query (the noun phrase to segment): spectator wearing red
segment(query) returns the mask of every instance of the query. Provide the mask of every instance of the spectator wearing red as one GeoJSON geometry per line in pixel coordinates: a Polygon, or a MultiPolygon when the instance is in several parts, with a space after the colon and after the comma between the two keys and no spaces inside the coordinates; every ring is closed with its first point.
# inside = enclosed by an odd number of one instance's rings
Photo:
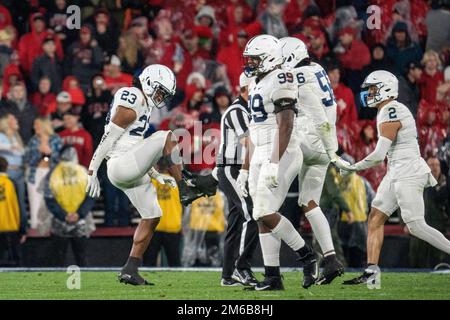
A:
{"type": "Polygon", "coordinates": [[[356,108],[353,92],[346,86],[341,82],[341,72],[338,65],[335,65],[328,68],[328,74],[330,81],[331,86],[333,90],[337,105],[337,118],[336,125],[338,129],[342,129],[347,128],[347,130],[351,130],[358,121],[357,106],[356,108]]]}
{"type": "Polygon", "coordinates": [[[339,40],[339,45],[335,49],[338,58],[344,68],[350,70],[355,70],[359,71],[363,69],[363,67],[369,64],[371,59],[370,52],[367,46],[361,41],[355,38],[355,31],[352,27],[347,27],[338,32],[339,40]]]}
{"type": "Polygon", "coordinates": [[[309,48],[309,55],[312,61],[317,62],[322,65],[326,58],[333,58],[333,54],[329,49],[324,32],[317,28],[312,30],[310,36],[308,36],[309,48]]]}
{"type": "Polygon", "coordinates": [[[11,15],[8,9],[9,8],[7,8],[1,4],[0,5],[0,30],[12,25],[13,24],[11,15]]]}
{"type": "Polygon", "coordinates": [[[57,57],[56,52],[56,46],[54,36],[49,36],[43,40],[42,45],[43,51],[44,53],[36,58],[32,64],[31,75],[30,77],[32,85],[34,91],[38,90],[39,81],[43,76],[48,77],[51,81],[51,92],[56,93],[61,92],[62,80],[62,61],[57,57]]]}
{"type": "Polygon", "coordinates": [[[30,99],[32,104],[38,109],[39,116],[44,117],[49,116],[52,112],[56,111],[56,95],[50,91],[51,87],[51,81],[49,77],[43,76],[38,83],[38,90],[32,94],[30,99]]]}
{"type": "Polygon", "coordinates": [[[234,3],[227,5],[226,9],[227,17],[227,23],[225,27],[221,31],[219,39],[219,46],[228,46],[236,42],[238,37],[238,33],[243,30],[247,33],[250,38],[256,35],[261,33],[262,27],[261,23],[257,20],[251,21],[252,14],[252,10],[245,1],[237,1],[236,5],[234,3]]]}
{"type": "Polygon", "coordinates": [[[152,63],[159,63],[165,54],[165,53],[171,46],[174,40],[174,33],[173,26],[170,20],[170,18],[160,13],[156,19],[154,20],[152,25],[154,30],[156,34],[156,38],[152,43],[150,48],[148,52],[148,57],[147,62],[152,63]]]}
{"type": "Polygon", "coordinates": [[[192,71],[194,71],[194,66],[200,67],[202,61],[209,58],[209,52],[202,50],[199,45],[199,37],[195,30],[195,27],[189,27],[183,31],[179,42],[174,42],[167,50],[160,62],[173,70],[176,76],[177,82],[177,89],[184,90],[187,78],[192,71]]]}
{"type": "Polygon", "coordinates": [[[79,114],[73,110],[70,110],[64,114],[63,118],[64,126],[64,130],[58,133],[62,140],[64,144],[72,146],[76,149],[78,157],[79,163],[85,167],[88,168],[91,159],[93,154],[93,147],[92,138],[89,132],[79,126],[79,114]]]}
{"type": "Polygon", "coordinates": [[[104,66],[104,70],[103,74],[107,89],[113,94],[119,89],[123,87],[131,86],[133,78],[132,75],[121,72],[121,61],[116,55],[112,55],[109,60],[104,66]]]}
{"type": "Polygon", "coordinates": [[[225,47],[222,47],[218,53],[217,61],[225,65],[228,78],[230,81],[232,88],[235,88],[239,86],[239,77],[242,72],[243,68],[243,61],[242,55],[249,37],[246,31],[242,29],[242,30],[238,32],[236,41],[230,45],[225,47]]]}
{"type": "Polygon", "coordinates": [[[11,57],[11,62],[5,67],[3,75],[3,85],[2,98],[6,98],[8,93],[13,85],[22,81],[23,81],[23,76],[20,70],[19,65],[19,61],[18,56],[16,52],[14,52],[11,57]]]}
{"type": "Polygon", "coordinates": [[[418,129],[418,137],[421,154],[424,158],[435,156],[438,150],[439,145],[446,135],[447,130],[442,128],[439,124],[438,119],[440,111],[438,106],[431,104],[425,100],[422,99],[420,104],[418,113],[417,117],[418,129]]]}
{"type": "MultiPolygon", "coordinates": [[[[35,13],[30,16],[30,23],[32,31],[24,35],[20,39],[18,49],[20,62],[22,70],[28,75],[31,71],[32,65],[34,60],[39,56],[43,54],[42,43],[47,37],[53,35],[53,31],[47,29],[44,16],[40,13],[35,13]]],[[[63,58],[63,50],[59,39],[55,38],[56,51],[56,55],[61,59],[63,58]]]]}
{"type": "MultiPolygon", "coordinates": [[[[356,134],[356,138],[354,143],[349,153],[355,158],[355,161],[359,161],[363,159],[374,150],[377,142],[376,136],[376,132],[373,121],[363,121],[361,127],[359,134],[356,134]]],[[[382,179],[385,175],[387,170],[385,161],[379,165],[371,168],[367,170],[361,171],[359,174],[368,180],[372,187],[373,187],[376,191],[382,179]]]]}
{"type": "Polygon", "coordinates": [[[302,18],[307,8],[314,5],[313,1],[309,0],[291,0],[290,2],[289,0],[284,13],[284,19],[287,29],[291,34],[302,22],[302,18]]]}
{"type": "Polygon", "coordinates": [[[421,98],[434,105],[436,102],[437,87],[444,82],[444,76],[442,71],[440,71],[441,66],[441,62],[439,56],[436,52],[432,50],[428,50],[424,55],[422,60],[422,64],[424,68],[420,81],[419,81],[421,93],[421,98]]]}

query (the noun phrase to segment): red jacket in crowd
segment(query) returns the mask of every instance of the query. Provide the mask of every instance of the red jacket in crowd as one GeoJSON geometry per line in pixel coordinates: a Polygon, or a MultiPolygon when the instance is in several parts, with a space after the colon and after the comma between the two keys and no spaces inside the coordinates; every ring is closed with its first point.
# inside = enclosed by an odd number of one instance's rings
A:
{"type": "Polygon", "coordinates": [[[119,77],[115,77],[115,78],[108,76],[104,75],[104,79],[107,89],[111,91],[113,95],[118,89],[119,89],[123,87],[128,87],[132,86],[132,84],[133,76],[129,74],[121,72],[119,77]]]}
{"type": "Polygon", "coordinates": [[[227,70],[227,75],[229,79],[233,89],[237,86],[239,86],[239,77],[243,70],[243,59],[242,55],[245,48],[240,48],[236,42],[229,46],[221,48],[217,56],[217,61],[225,65],[227,70]]]}
{"type": "Polygon", "coordinates": [[[43,94],[39,92],[36,92],[31,95],[30,100],[31,104],[35,106],[38,109],[39,115],[45,117],[56,111],[56,96],[55,94],[50,92],[46,94],[43,94]]]}
{"type": "Polygon", "coordinates": [[[421,98],[428,102],[432,104],[436,104],[436,99],[437,87],[444,82],[444,78],[443,73],[438,71],[432,76],[428,74],[424,71],[422,74],[419,84],[420,84],[421,98]]]}
{"type": "Polygon", "coordinates": [[[371,61],[371,57],[370,52],[367,46],[362,42],[360,40],[354,39],[348,49],[347,47],[345,52],[341,54],[337,54],[337,56],[342,65],[345,69],[356,70],[362,70],[364,66],[368,65],[371,61]]]}
{"type": "Polygon", "coordinates": [[[12,25],[12,20],[11,15],[8,9],[4,6],[0,4],[0,30],[1,30],[8,26],[12,25]]]}
{"type": "Polygon", "coordinates": [[[358,119],[357,108],[355,102],[353,93],[350,88],[349,88],[342,83],[340,83],[337,87],[333,89],[337,104],[337,123],[338,127],[343,124],[349,127],[356,123],[358,119]]]}
{"type": "Polygon", "coordinates": [[[66,129],[58,133],[63,140],[64,144],[73,146],[77,152],[79,163],[85,167],[88,168],[90,162],[93,154],[93,145],[92,138],[89,132],[84,129],[80,128],[77,130],[73,131],[66,129]]]}
{"type": "MultiPolygon", "coordinates": [[[[43,54],[42,43],[45,38],[49,36],[53,36],[54,34],[52,31],[48,30],[38,33],[33,30],[28,33],[23,35],[20,39],[18,48],[20,61],[22,70],[29,75],[34,59],[43,54]]],[[[56,47],[56,53],[59,59],[63,59],[63,50],[59,38],[55,36],[54,38],[56,47]]],[[[40,15],[40,13],[36,13],[30,16],[30,25],[33,26],[33,19],[36,15],[40,15]]]]}

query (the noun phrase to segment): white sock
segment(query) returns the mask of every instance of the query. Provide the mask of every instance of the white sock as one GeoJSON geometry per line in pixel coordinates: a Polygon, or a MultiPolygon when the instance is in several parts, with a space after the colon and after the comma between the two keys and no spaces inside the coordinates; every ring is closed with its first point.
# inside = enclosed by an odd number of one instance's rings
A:
{"type": "Polygon", "coordinates": [[[425,241],[436,248],[450,255],[450,241],[440,232],[427,224],[426,224],[425,220],[417,220],[412,222],[407,223],[408,228],[411,234],[420,239],[425,241]]]}
{"type": "Polygon", "coordinates": [[[318,242],[323,253],[324,257],[335,254],[334,246],[333,243],[329,224],[320,207],[316,207],[305,214],[305,215],[309,222],[311,226],[313,232],[318,242]]]}
{"type": "Polygon", "coordinates": [[[280,267],[280,256],[281,240],[272,233],[259,233],[260,243],[264,262],[264,266],[269,267],[280,267]]]}
{"type": "Polygon", "coordinates": [[[295,251],[297,251],[301,248],[305,246],[305,242],[298,232],[291,223],[288,219],[281,215],[281,219],[277,225],[272,231],[275,235],[282,240],[295,251]]]}

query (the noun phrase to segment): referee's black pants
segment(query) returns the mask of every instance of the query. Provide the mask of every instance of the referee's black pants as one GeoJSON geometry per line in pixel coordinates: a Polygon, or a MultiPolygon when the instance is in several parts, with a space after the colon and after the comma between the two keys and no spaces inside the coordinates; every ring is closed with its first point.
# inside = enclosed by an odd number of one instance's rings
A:
{"type": "Polygon", "coordinates": [[[218,183],[219,187],[225,194],[227,198],[229,206],[229,211],[227,221],[227,227],[224,245],[223,267],[222,278],[230,279],[235,268],[240,269],[251,269],[250,262],[259,240],[257,222],[253,220],[252,213],[253,205],[250,196],[241,199],[236,192],[236,180],[239,174],[240,166],[225,166],[218,168],[218,183]]]}

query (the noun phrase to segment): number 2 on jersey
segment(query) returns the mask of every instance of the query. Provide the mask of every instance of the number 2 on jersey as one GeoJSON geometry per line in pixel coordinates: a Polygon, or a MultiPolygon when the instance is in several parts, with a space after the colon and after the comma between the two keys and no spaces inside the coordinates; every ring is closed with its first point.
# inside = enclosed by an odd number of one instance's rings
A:
{"type": "Polygon", "coordinates": [[[333,91],[331,87],[330,81],[327,74],[324,69],[323,70],[316,73],[314,74],[317,78],[322,91],[329,94],[329,99],[325,98],[322,99],[322,102],[326,108],[332,106],[335,101],[336,101],[334,95],[333,91]]]}

